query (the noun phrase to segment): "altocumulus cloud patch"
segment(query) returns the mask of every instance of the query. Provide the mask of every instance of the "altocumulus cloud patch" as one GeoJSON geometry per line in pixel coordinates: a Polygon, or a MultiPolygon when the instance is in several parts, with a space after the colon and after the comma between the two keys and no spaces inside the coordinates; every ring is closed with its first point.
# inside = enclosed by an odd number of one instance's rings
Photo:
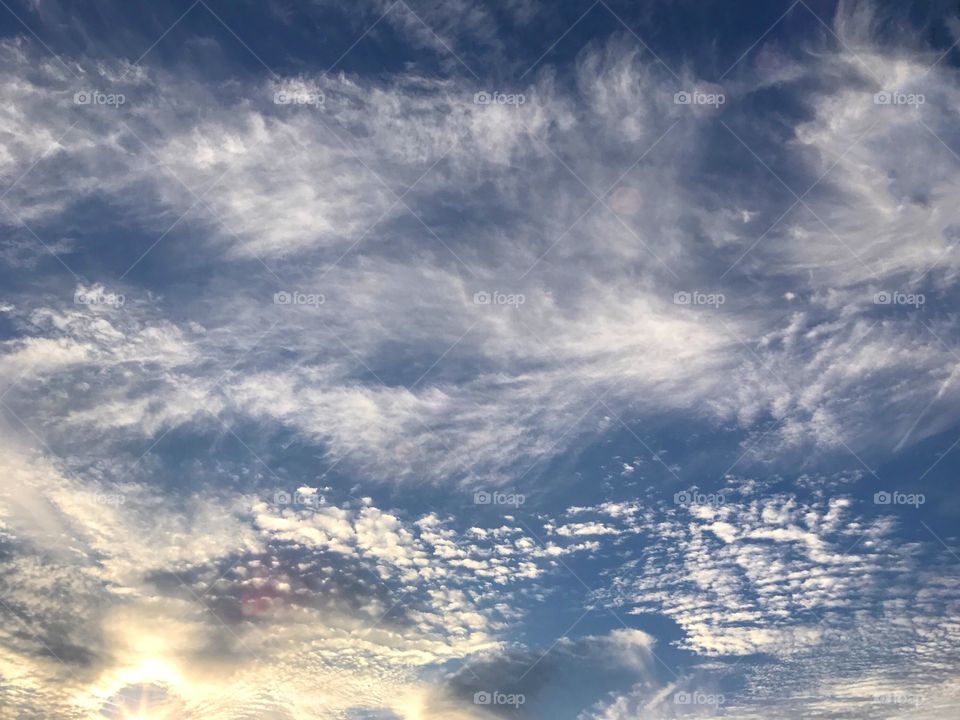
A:
{"type": "Polygon", "coordinates": [[[267,6],[173,0],[139,8],[125,3],[9,2],[0,7],[0,422],[3,430],[0,496],[0,715],[23,718],[675,718],[949,718],[958,713],[958,550],[956,524],[958,206],[958,16],[949,3],[829,2],[646,4],[623,2],[297,2],[267,6]]]}

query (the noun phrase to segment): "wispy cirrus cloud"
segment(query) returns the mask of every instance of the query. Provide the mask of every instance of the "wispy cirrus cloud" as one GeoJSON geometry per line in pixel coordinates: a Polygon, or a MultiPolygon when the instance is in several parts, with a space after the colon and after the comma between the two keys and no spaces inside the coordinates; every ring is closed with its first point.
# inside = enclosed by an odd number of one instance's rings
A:
{"type": "Polygon", "coordinates": [[[902,715],[913,697],[931,718],[953,709],[955,580],[948,537],[869,502],[877,488],[921,492],[928,473],[954,449],[930,444],[956,425],[954,288],[956,71],[951,56],[914,33],[893,37],[888,12],[876,5],[840,3],[834,17],[797,2],[766,33],[736,41],[741,58],[722,75],[704,65],[702,48],[662,55],[653,17],[600,2],[553,33],[552,9],[528,3],[399,4],[366,5],[355,20],[374,48],[397,46],[379,72],[298,57],[297,24],[337,10],[328,3],[282,10],[262,21],[291,41],[277,58],[205,3],[187,10],[170,31],[194,64],[112,48],[123,38],[61,37],[57,3],[24,13],[49,42],[24,34],[0,42],[0,176],[4,178],[0,357],[7,483],[1,501],[4,576],[3,693],[28,717],[121,716],[134,701],[188,717],[495,717],[505,712],[491,693],[523,694],[517,715],[609,718],[724,713],[732,717],[902,715]],[[527,63],[511,44],[518,31],[552,33],[527,63]],[[511,491],[511,504],[469,502],[476,488],[511,491]]]}

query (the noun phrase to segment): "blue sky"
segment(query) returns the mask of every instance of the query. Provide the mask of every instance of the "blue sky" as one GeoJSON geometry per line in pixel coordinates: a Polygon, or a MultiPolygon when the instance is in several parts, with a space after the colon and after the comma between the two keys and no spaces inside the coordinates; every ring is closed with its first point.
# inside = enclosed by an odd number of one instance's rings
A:
{"type": "Polygon", "coordinates": [[[956,534],[959,443],[960,18],[948,2],[544,2],[528,0],[80,3],[2,0],[0,4],[0,461],[0,716],[14,718],[214,718],[388,720],[723,718],[955,718],[960,707],[960,545],[956,534]]]}

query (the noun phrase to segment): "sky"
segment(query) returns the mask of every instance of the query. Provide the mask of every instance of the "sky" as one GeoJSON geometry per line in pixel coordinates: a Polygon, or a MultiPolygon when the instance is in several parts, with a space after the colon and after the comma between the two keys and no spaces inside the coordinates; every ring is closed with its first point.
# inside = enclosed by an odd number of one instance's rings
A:
{"type": "Polygon", "coordinates": [[[22,720],[418,720],[945,719],[960,715],[960,313],[960,14],[953,2],[781,0],[233,0],[0,0],[0,718],[22,720]]]}

